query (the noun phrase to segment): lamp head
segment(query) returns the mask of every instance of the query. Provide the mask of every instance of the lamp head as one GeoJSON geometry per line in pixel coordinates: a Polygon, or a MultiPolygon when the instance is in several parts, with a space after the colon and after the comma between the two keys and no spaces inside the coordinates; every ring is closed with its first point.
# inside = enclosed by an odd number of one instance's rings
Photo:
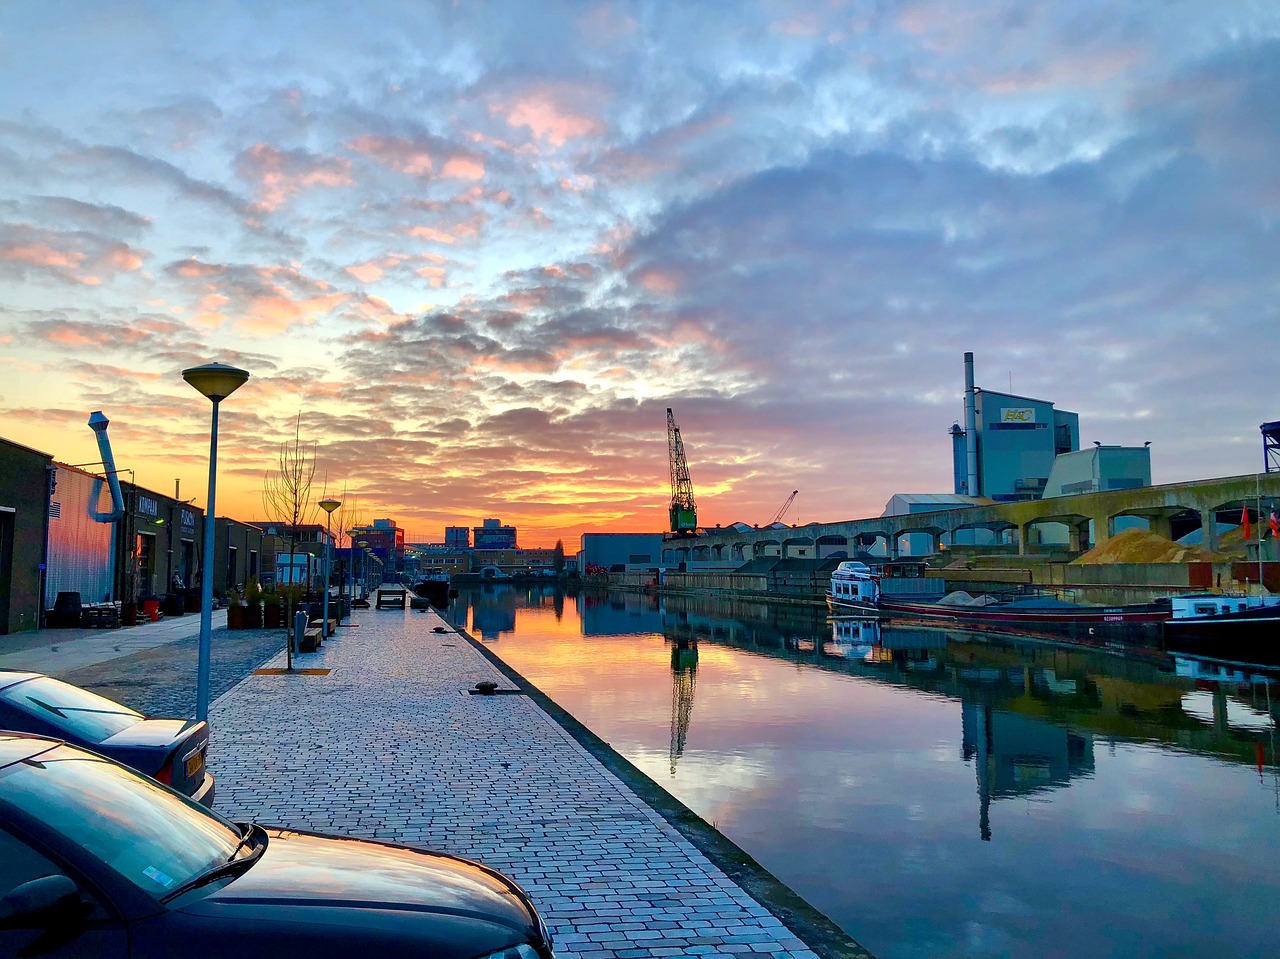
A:
{"type": "Polygon", "coordinates": [[[331,498],[327,498],[319,501],[318,505],[329,514],[331,514],[342,505],[340,501],[331,498]]]}
{"type": "Polygon", "coordinates": [[[247,381],[250,376],[249,372],[227,365],[216,362],[182,370],[182,376],[191,386],[215,403],[227,397],[247,381]]]}

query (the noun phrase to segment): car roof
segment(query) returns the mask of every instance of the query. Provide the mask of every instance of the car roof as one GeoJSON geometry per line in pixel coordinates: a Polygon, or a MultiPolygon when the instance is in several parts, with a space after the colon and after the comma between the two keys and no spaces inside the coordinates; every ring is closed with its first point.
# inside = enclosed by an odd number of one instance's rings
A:
{"type": "Polygon", "coordinates": [[[62,740],[16,732],[0,731],[0,769],[31,758],[63,744],[62,740]]]}
{"type": "Polygon", "coordinates": [[[16,684],[36,678],[42,678],[43,674],[27,671],[0,669],[0,689],[4,689],[16,684]]]}

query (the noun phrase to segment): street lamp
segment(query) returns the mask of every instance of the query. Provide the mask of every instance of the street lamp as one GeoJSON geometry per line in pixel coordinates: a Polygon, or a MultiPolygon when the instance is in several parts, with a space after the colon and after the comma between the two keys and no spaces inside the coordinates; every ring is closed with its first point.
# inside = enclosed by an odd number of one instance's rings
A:
{"type": "Polygon", "coordinates": [[[249,379],[250,374],[246,371],[220,363],[212,363],[182,370],[184,380],[212,402],[208,488],[205,522],[202,570],[202,594],[197,685],[196,721],[206,721],[208,717],[211,649],[216,475],[219,404],[249,379]]]}
{"type": "Polygon", "coordinates": [[[318,505],[326,512],[326,556],[323,606],[323,634],[328,637],[329,609],[329,592],[331,572],[331,521],[332,513],[342,505],[340,500],[328,498],[320,501],[318,505]]]}
{"type": "Polygon", "coordinates": [[[367,594],[367,560],[364,554],[368,547],[368,541],[361,539],[356,545],[361,549],[361,598],[363,601],[367,594]]]}

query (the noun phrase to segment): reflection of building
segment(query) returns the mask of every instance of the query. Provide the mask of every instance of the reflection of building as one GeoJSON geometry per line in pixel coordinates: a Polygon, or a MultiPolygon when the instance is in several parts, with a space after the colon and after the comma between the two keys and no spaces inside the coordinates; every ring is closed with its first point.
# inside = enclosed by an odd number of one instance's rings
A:
{"type": "Polygon", "coordinates": [[[656,597],[640,593],[611,593],[606,596],[588,596],[581,605],[580,619],[583,636],[614,636],[660,634],[664,633],[664,615],[656,597]]]}
{"type": "Polygon", "coordinates": [[[1092,736],[1027,717],[1000,711],[972,701],[962,703],[963,752],[965,760],[975,760],[980,800],[980,833],[983,840],[990,840],[989,808],[992,800],[1027,795],[1068,785],[1073,778],[1091,775],[1094,769],[1092,736]]]}
{"type": "Polygon", "coordinates": [[[498,639],[502,633],[512,633],[515,629],[516,612],[518,592],[513,588],[502,586],[479,586],[466,591],[465,598],[471,604],[471,630],[485,640],[493,641],[498,639]]]}

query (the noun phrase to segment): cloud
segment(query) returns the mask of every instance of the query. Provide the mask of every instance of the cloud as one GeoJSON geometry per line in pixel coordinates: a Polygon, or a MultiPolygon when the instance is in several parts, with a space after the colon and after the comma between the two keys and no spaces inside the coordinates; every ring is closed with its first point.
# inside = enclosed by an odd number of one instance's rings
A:
{"type": "Polygon", "coordinates": [[[443,178],[479,180],[484,178],[485,166],[483,158],[437,138],[425,138],[414,140],[365,134],[347,144],[348,149],[371,158],[395,171],[411,176],[428,178],[434,173],[443,178]]]}
{"type": "Polygon", "coordinates": [[[301,150],[283,151],[265,143],[259,143],[240,154],[238,169],[240,176],[256,186],[259,198],[259,207],[267,212],[275,212],[297,193],[320,187],[333,188],[353,185],[350,161],[340,157],[319,157],[301,150]]]}
{"type": "Polygon", "coordinates": [[[606,129],[604,122],[578,104],[599,98],[599,91],[562,84],[532,87],[490,105],[491,112],[502,117],[509,126],[527,129],[535,139],[554,147],[563,147],[568,141],[602,136],[606,129]]]}
{"type": "Polygon", "coordinates": [[[45,229],[24,224],[0,223],[0,277],[20,280],[33,279],[89,286],[96,286],[121,274],[140,270],[148,253],[121,242],[83,231],[68,232],[45,229]]]}

